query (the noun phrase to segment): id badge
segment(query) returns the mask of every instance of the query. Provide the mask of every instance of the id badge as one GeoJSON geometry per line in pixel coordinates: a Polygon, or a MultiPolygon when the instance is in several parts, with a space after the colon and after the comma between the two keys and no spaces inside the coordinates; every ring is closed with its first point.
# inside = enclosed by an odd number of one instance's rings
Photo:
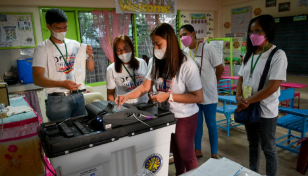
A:
{"type": "Polygon", "coordinates": [[[69,80],[74,81],[75,83],[75,79],[73,70],[71,71],[67,74],[66,75],[66,79],[69,80]]]}
{"type": "Polygon", "coordinates": [[[243,94],[243,98],[246,99],[252,95],[253,84],[252,84],[248,82],[244,82],[243,94]]]}

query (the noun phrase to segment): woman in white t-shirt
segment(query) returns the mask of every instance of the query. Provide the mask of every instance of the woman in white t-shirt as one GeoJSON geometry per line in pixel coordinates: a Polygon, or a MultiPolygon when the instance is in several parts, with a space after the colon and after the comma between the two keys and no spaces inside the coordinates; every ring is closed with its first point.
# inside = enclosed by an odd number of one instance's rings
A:
{"type": "Polygon", "coordinates": [[[184,52],[191,56],[199,68],[199,73],[200,73],[204,99],[202,103],[197,104],[199,108],[198,117],[198,123],[196,132],[195,137],[195,153],[197,157],[202,157],[201,146],[202,137],[203,133],[203,115],[204,117],[208,128],[208,132],[211,149],[211,157],[217,159],[218,143],[218,133],[216,121],[216,110],[218,101],[217,84],[221,77],[223,73],[224,68],[222,64],[222,61],[219,57],[217,52],[214,47],[213,47],[207,43],[202,43],[196,40],[196,35],[194,27],[190,24],[186,24],[180,28],[179,35],[183,44],[187,48],[184,48],[184,52]]]}
{"type": "Polygon", "coordinates": [[[178,121],[177,121],[175,133],[171,137],[171,149],[173,153],[176,170],[176,175],[178,175],[198,167],[198,162],[193,149],[193,144],[197,123],[197,118],[198,106],[195,104],[203,101],[202,87],[197,66],[191,58],[183,53],[179,46],[174,30],[168,23],[162,23],[154,28],[150,35],[154,46],[154,53],[151,70],[148,74],[145,81],[137,88],[133,91],[122,96],[118,96],[115,101],[120,105],[126,101],[141,96],[150,90],[150,89],[154,83],[157,90],[157,94],[151,96],[151,101],[160,103],[164,108],[168,109],[174,114],[178,121]]]}
{"type": "MultiPolygon", "coordinates": [[[[113,102],[118,95],[123,95],[131,91],[137,87],[142,84],[148,71],[148,68],[145,61],[141,59],[135,57],[133,48],[133,44],[130,38],[126,35],[122,35],[115,38],[113,44],[114,63],[108,66],[107,71],[106,77],[107,81],[107,99],[113,102]]],[[[145,95],[138,98],[130,100],[127,103],[133,104],[147,102],[149,98],[145,95]]]]}
{"type": "Polygon", "coordinates": [[[263,151],[266,159],[266,176],[277,176],[278,158],[276,147],[275,134],[278,115],[278,108],[279,102],[278,98],[280,94],[280,85],[282,81],[286,81],[287,58],[285,52],[281,50],[277,50],[273,56],[265,83],[264,87],[259,92],[258,89],[265,65],[271,52],[276,46],[270,43],[274,40],[275,34],[275,22],[273,17],[269,15],[262,15],[255,18],[250,21],[247,33],[247,46],[246,53],[244,60],[239,72],[240,78],[237,85],[236,98],[238,105],[236,111],[240,112],[242,110],[246,109],[251,103],[259,102],[262,110],[261,114],[261,118],[259,122],[246,125],[245,126],[249,143],[249,165],[251,170],[259,172],[260,147],[263,151]]]}

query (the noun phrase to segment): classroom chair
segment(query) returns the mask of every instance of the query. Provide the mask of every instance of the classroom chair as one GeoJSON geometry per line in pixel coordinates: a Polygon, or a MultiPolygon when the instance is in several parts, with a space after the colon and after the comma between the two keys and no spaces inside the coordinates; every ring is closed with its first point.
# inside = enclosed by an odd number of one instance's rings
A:
{"type": "MultiPolygon", "coordinates": [[[[224,66],[224,71],[222,76],[231,76],[231,71],[230,66],[224,66]]],[[[237,85],[235,84],[231,84],[231,91],[237,88],[237,85]]]]}
{"type": "Polygon", "coordinates": [[[281,90],[281,94],[279,98],[279,102],[280,101],[290,100],[290,108],[284,107],[279,106],[279,111],[283,113],[287,113],[286,115],[279,118],[278,118],[277,122],[277,126],[279,126],[283,128],[288,129],[288,133],[287,134],[277,138],[276,141],[276,146],[277,146],[284,149],[298,154],[300,146],[294,146],[298,141],[300,139],[304,137],[305,137],[306,132],[308,132],[308,109],[293,109],[294,95],[294,88],[288,88],[290,89],[281,90]],[[292,134],[292,131],[298,132],[302,136],[297,136],[294,134],[292,134]]]}
{"type": "Polygon", "coordinates": [[[218,96],[219,95],[231,95],[231,90],[232,92],[231,85],[231,79],[221,79],[217,85],[218,96]]]}
{"type": "Polygon", "coordinates": [[[233,114],[237,107],[237,105],[233,105],[230,103],[236,103],[236,101],[235,96],[231,96],[233,95],[229,96],[218,96],[218,99],[221,101],[223,101],[223,106],[219,107],[217,107],[216,112],[219,113],[224,114],[226,118],[226,119],[216,121],[217,125],[217,127],[227,131],[227,136],[230,136],[230,129],[243,125],[238,123],[237,123],[232,119],[231,118],[232,113],[233,114]]]}

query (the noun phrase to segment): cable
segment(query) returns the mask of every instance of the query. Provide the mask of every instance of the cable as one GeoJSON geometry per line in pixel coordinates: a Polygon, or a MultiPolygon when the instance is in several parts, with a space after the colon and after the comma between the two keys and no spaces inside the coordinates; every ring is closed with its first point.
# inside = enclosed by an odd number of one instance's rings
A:
{"type": "MultiPolygon", "coordinates": [[[[47,168],[54,176],[58,176],[57,175],[55,172],[54,174],[52,170],[51,172],[51,170],[46,163],[43,157],[42,152],[43,148],[41,142],[40,144],[40,154],[41,160],[42,160],[45,167],[47,167],[47,168]]],[[[45,170],[46,170],[46,169],[45,168],[45,170]]],[[[45,172],[46,174],[46,171],[45,172]]]]}
{"type": "Polygon", "coordinates": [[[137,117],[136,116],[134,112],[132,115],[135,119],[144,124],[148,126],[148,127],[152,127],[151,126],[141,120],[137,117]]]}

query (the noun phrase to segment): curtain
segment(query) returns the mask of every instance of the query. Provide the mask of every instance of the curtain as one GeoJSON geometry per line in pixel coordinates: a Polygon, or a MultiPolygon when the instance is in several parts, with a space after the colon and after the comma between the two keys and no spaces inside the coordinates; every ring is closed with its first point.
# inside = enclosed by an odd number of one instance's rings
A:
{"type": "Polygon", "coordinates": [[[102,48],[105,54],[110,62],[114,62],[113,54],[112,49],[112,42],[115,37],[119,35],[127,35],[129,27],[130,19],[130,14],[116,14],[115,11],[109,12],[111,11],[93,11],[93,23],[95,28],[98,33],[97,37],[102,48]]]}
{"type": "Polygon", "coordinates": [[[175,15],[159,14],[137,14],[137,18],[136,21],[139,28],[137,28],[138,42],[138,52],[139,56],[146,55],[151,58],[153,55],[153,47],[151,39],[149,34],[157,24],[163,23],[167,23],[171,25],[173,28],[177,28],[175,26],[175,21],[176,17],[175,15]]]}

